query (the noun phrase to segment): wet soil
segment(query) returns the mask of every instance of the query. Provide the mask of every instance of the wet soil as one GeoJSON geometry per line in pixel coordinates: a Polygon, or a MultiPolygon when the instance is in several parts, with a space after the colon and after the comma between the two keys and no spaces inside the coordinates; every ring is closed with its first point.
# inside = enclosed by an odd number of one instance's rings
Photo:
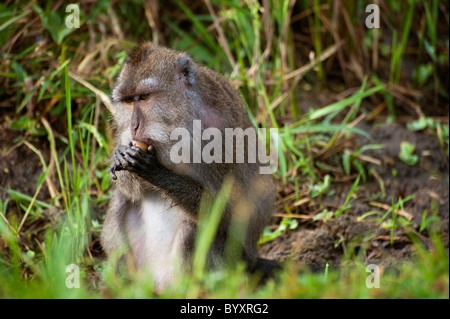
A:
{"type": "MultiPolygon", "coordinates": [[[[415,235],[424,245],[430,247],[431,243],[427,229],[419,233],[423,213],[426,209],[428,218],[434,213],[439,215],[441,221],[440,225],[431,225],[439,230],[444,245],[448,251],[449,239],[449,171],[447,158],[436,136],[430,132],[423,131],[411,132],[401,124],[389,124],[377,125],[366,122],[358,125],[372,136],[372,142],[364,137],[358,137],[354,140],[358,147],[368,144],[385,144],[382,150],[373,150],[363,153],[381,161],[377,165],[371,164],[367,166],[367,172],[373,166],[384,185],[386,196],[380,199],[381,190],[380,182],[371,175],[368,180],[356,193],[358,197],[351,202],[351,208],[339,216],[326,221],[322,220],[313,221],[313,217],[324,209],[335,211],[344,203],[354,180],[333,184],[334,195],[300,206],[296,213],[304,216],[298,219],[299,225],[295,230],[291,230],[272,241],[261,246],[260,253],[264,258],[280,260],[293,260],[301,264],[317,267],[324,267],[327,263],[335,266],[341,263],[347,256],[359,254],[365,263],[389,264],[396,261],[411,258],[412,242],[408,233],[415,235]],[[395,230],[393,243],[391,245],[391,229],[382,228],[374,218],[368,217],[361,220],[357,218],[371,211],[387,212],[386,207],[397,202],[399,197],[404,198],[410,195],[415,197],[405,203],[403,209],[408,215],[403,218],[410,221],[407,228],[400,227],[395,230]],[[406,164],[399,159],[400,143],[405,140],[415,145],[416,153],[419,157],[418,164],[411,166],[406,164]],[[386,205],[382,208],[374,206],[374,202],[386,205]],[[304,218],[305,215],[312,218],[304,218]]],[[[273,218],[274,223],[279,222],[279,218],[273,218]]],[[[385,220],[392,218],[390,213],[385,220]]]]}
{"type": "MultiPolygon", "coordinates": [[[[10,129],[5,124],[0,127],[0,186],[6,190],[10,189],[19,191],[29,196],[33,196],[35,192],[39,177],[42,172],[42,165],[37,154],[24,144],[18,142],[23,132],[10,129]]],[[[34,145],[41,153],[47,164],[49,159],[49,152],[48,141],[43,139],[36,139],[34,145]]],[[[44,188],[38,195],[38,199],[43,200],[50,198],[48,190],[44,188]]],[[[0,198],[4,201],[6,198],[6,192],[0,188],[0,198]]]]}

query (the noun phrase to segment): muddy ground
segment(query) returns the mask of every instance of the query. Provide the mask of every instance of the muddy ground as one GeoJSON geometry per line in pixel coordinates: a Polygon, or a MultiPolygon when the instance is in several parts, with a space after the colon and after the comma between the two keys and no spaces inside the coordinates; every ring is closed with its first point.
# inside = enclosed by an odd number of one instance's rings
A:
{"type": "Polygon", "coordinates": [[[313,217],[325,208],[330,211],[335,211],[344,203],[354,180],[332,184],[335,195],[331,197],[323,197],[321,201],[313,201],[299,207],[298,214],[309,215],[298,219],[299,225],[295,230],[289,231],[271,242],[262,245],[259,252],[263,257],[280,260],[294,260],[301,264],[322,267],[327,263],[334,266],[338,265],[346,253],[358,254],[360,249],[364,249],[363,258],[364,263],[391,264],[411,257],[412,242],[404,228],[396,228],[394,235],[394,242],[391,246],[391,230],[380,227],[376,221],[371,222],[371,216],[359,221],[358,218],[364,214],[375,210],[385,213],[386,209],[374,207],[372,202],[391,203],[392,197],[396,203],[399,197],[405,198],[411,194],[415,197],[405,203],[404,210],[410,220],[410,231],[417,236],[422,243],[430,248],[431,242],[427,230],[418,233],[425,208],[430,218],[432,211],[437,211],[442,223],[434,226],[440,229],[444,245],[448,250],[449,240],[449,169],[447,159],[436,136],[427,131],[411,132],[401,124],[386,124],[374,126],[366,121],[358,125],[373,137],[372,142],[364,137],[357,137],[354,142],[361,146],[368,144],[385,144],[385,149],[373,150],[363,153],[382,161],[381,165],[369,164],[368,169],[373,166],[383,181],[387,197],[383,199],[376,198],[381,193],[379,180],[372,177],[356,192],[357,198],[351,204],[351,209],[339,216],[328,221],[313,221],[313,217]],[[401,141],[407,141],[416,146],[416,154],[420,156],[418,164],[411,166],[401,161],[398,156],[401,141]]]}
{"type": "MultiPolygon", "coordinates": [[[[387,197],[383,199],[374,198],[374,194],[380,193],[380,182],[370,175],[368,180],[357,192],[358,198],[351,203],[351,209],[339,216],[328,221],[313,220],[317,213],[325,208],[332,211],[343,205],[354,179],[333,183],[332,187],[335,192],[334,196],[316,199],[298,207],[297,213],[304,217],[298,219],[299,225],[295,230],[288,231],[273,241],[262,245],[259,253],[264,257],[281,261],[289,259],[299,263],[322,267],[326,264],[337,265],[341,262],[345,253],[360,253],[365,263],[391,263],[411,256],[412,241],[403,228],[396,229],[394,236],[394,245],[390,243],[391,230],[380,227],[376,222],[368,222],[369,218],[359,221],[358,217],[370,211],[377,210],[385,213],[385,209],[374,207],[371,202],[391,203],[391,199],[403,198],[415,194],[414,198],[405,203],[404,210],[411,215],[411,228],[425,245],[431,245],[427,230],[417,234],[423,213],[426,208],[430,217],[435,210],[441,219],[440,228],[444,245],[448,250],[449,202],[449,169],[447,159],[435,135],[426,131],[413,132],[406,129],[403,123],[377,125],[365,121],[358,125],[373,137],[373,142],[361,136],[353,140],[357,145],[374,144],[385,144],[385,149],[369,151],[365,154],[380,160],[381,165],[369,164],[367,168],[373,166],[383,181],[387,197]],[[402,141],[408,141],[416,146],[416,152],[419,156],[419,163],[411,167],[398,159],[399,146],[402,141]],[[393,169],[397,174],[393,176],[393,169]]],[[[23,133],[9,129],[5,122],[0,124],[0,187],[0,196],[3,201],[9,196],[4,189],[13,189],[33,197],[42,167],[36,154],[25,145],[16,145],[14,140],[23,133]]],[[[54,212],[46,212],[38,218],[30,217],[31,221],[27,223],[27,237],[22,239],[24,245],[35,245],[34,235],[42,238],[45,229],[51,226],[54,212]]],[[[34,138],[46,162],[49,158],[49,149],[47,140],[43,138],[34,138]]],[[[98,237],[93,237],[90,247],[92,255],[103,258],[98,241],[98,237]]],[[[44,186],[37,199],[46,200],[51,196],[44,186]]],[[[279,196],[286,196],[294,190],[288,186],[280,188],[279,196]]],[[[275,228],[281,217],[273,217],[271,228],[275,228]]],[[[17,211],[18,207],[11,203],[7,209],[17,211]]]]}

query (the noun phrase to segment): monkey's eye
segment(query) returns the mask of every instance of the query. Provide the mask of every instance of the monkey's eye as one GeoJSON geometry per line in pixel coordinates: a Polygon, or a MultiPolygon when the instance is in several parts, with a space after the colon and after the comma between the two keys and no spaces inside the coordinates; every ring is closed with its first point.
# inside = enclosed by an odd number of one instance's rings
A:
{"type": "Polygon", "coordinates": [[[133,98],[131,97],[127,97],[122,100],[122,101],[127,104],[131,104],[133,102],[133,98]]]}
{"type": "Polygon", "coordinates": [[[148,99],[149,98],[149,94],[141,94],[139,98],[140,100],[144,100],[144,101],[148,99]]]}

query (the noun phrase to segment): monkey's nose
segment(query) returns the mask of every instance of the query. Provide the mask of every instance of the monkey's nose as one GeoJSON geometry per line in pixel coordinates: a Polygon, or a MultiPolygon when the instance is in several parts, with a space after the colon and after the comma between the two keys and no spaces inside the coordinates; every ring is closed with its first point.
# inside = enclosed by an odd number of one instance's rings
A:
{"type": "Polygon", "coordinates": [[[136,123],[132,123],[133,130],[136,132],[138,130],[140,123],[137,121],[134,122],[136,123]]]}
{"type": "Polygon", "coordinates": [[[133,117],[131,123],[131,129],[133,134],[137,134],[136,133],[140,125],[139,116],[136,115],[138,114],[133,114],[133,117]]]}
{"type": "Polygon", "coordinates": [[[130,128],[132,132],[132,135],[135,136],[140,125],[141,119],[143,118],[140,110],[138,105],[135,105],[133,109],[131,124],[130,128]]]}

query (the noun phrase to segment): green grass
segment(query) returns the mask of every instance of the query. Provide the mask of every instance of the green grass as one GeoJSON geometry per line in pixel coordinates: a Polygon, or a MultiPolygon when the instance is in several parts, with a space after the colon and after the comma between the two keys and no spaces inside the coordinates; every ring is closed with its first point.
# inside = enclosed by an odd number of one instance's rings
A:
{"type": "MultiPolygon", "coordinates": [[[[410,261],[398,263],[394,266],[395,272],[390,268],[381,268],[380,288],[367,288],[366,283],[369,273],[356,255],[343,262],[339,270],[327,266],[323,272],[311,273],[306,269],[299,268],[292,262],[286,262],[278,282],[271,281],[262,287],[257,287],[255,282],[242,280],[246,277],[242,263],[216,272],[203,272],[203,258],[195,259],[195,276],[182,277],[176,285],[170,287],[158,296],[154,295],[151,278],[148,274],[130,273],[126,278],[116,273],[113,259],[101,266],[99,270],[102,280],[100,290],[93,287],[85,272],[81,272],[80,288],[66,288],[66,280],[69,274],[64,271],[70,263],[82,264],[87,261],[72,259],[81,253],[77,248],[77,234],[70,231],[70,226],[67,222],[62,225],[60,230],[48,234],[45,242],[46,252],[43,262],[36,262],[30,254],[21,252],[15,235],[6,228],[4,223],[0,223],[0,230],[8,242],[10,248],[12,265],[0,264],[0,296],[11,298],[101,298],[105,297],[128,298],[146,298],[150,297],[169,298],[349,298],[446,298],[448,291],[449,268],[447,255],[439,239],[434,236],[432,249],[425,249],[415,238],[411,237],[415,242],[414,256],[410,261]],[[34,277],[26,282],[20,275],[20,262],[25,262],[33,271],[34,277]]],[[[203,256],[206,247],[197,247],[195,256],[203,256]]],[[[214,222],[214,218],[210,218],[207,223],[214,222]]],[[[209,235],[203,233],[201,237],[209,235]]]]}
{"type": "MultiPolygon", "coordinates": [[[[288,259],[277,283],[271,281],[262,288],[244,274],[244,265],[236,263],[216,271],[206,271],[204,262],[207,251],[230,190],[230,184],[226,184],[220,197],[208,206],[209,215],[203,217],[197,240],[192,276],[182,276],[177,284],[156,296],[148,273],[117,274],[114,257],[107,261],[92,255],[90,244],[99,237],[105,208],[111,196],[108,169],[108,159],[113,137],[107,128],[110,116],[101,104],[106,102],[100,92],[107,94],[126,56],[125,51],[142,39],[152,39],[152,32],[140,2],[119,3],[110,10],[120,22],[119,27],[127,37],[121,40],[109,24],[108,1],[100,1],[95,8],[82,10],[82,29],[70,32],[63,26],[64,7],[53,8],[51,3],[44,7],[24,1],[16,1],[11,6],[0,5],[0,32],[1,80],[0,97],[9,104],[0,105],[7,113],[0,123],[22,133],[13,143],[30,149],[39,159],[43,169],[32,196],[18,190],[2,189],[7,199],[0,200],[0,298],[342,298],[448,298],[449,276],[448,255],[436,226],[440,221],[437,212],[430,208],[431,216],[425,210],[418,232],[398,212],[409,198],[392,197],[390,210],[367,212],[358,219],[364,223],[370,218],[380,227],[390,229],[390,245],[395,244],[395,231],[404,230],[413,243],[409,260],[396,261],[394,269],[382,268],[380,288],[367,289],[364,256],[368,241],[360,238],[348,244],[341,267],[324,266],[324,272],[312,273],[288,259]],[[80,266],[81,288],[68,289],[66,267],[71,264],[80,266]],[[42,200],[37,199],[43,188],[49,188],[50,198],[42,200]],[[38,146],[44,142],[49,144],[48,155],[38,146]],[[70,74],[76,74],[93,87],[87,86],[70,74]],[[34,230],[40,221],[46,226],[40,231],[34,230]],[[34,25],[26,25],[32,17],[37,19],[34,25]],[[426,249],[422,241],[424,233],[428,239],[426,249]]],[[[159,30],[167,46],[189,52],[196,60],[226,75],[241,92],[254,126],[279,128],[279,168],[275,176],[280,187],[293,187],[293,193],[280,200],[278,213],[287,215],[274,230],[266,229],[260,243],[271,241],[300,225],[292,215],[300,213],[289,204],[303,200],[320,200],[330,195],[338,177],[348,178],[350,187],[343,204],[332,211],[324,207],[314,217],[314,221],[331,223],[351,209],[358,192],[369,179],[378,176],[368,167],[366,153],[384,147],[375,143],[359,147],[351,142],[355,136],[371,137],[357,126],[361,116],[368,117],[372,111],[366,106],[375,101],[386,104],[389,114],[397,116],[405,108],[397,98],[394,84],[421,90],[437,105],[448,105],[448,95],[438,69],[448,67],[448,39],[443,41],[438,24],[439,1],[382,2],[389,12],[383,12],[390,23],[379,32],[392,35],[391,39],[381,37],[376,53],[380,59],[378,70],[370,70],[361,78],[342,62],[349,58],[363,70],[368,69],[363,60],[365,50],[374,50],[374,42],[359,41],[358,34],[370,31],[359,28],[365,8],[356,2],[349,2],[336,9],[331,1],[261,1],[200,1],[196,8],[174,0],[174,13],[164,11],[159,20],[167,30],[159,30]],[[342,83],[334,97],[348,88],[353,90],[328,104],[313,108],[299,104],[306,85],[322,89],[335,82],[342,83]],[[404,60],[417,34],[419,46],[412,83],[405,72],[404,60]],[[329,24],[335,15],[350,18],[337,28],[329,24]],[[422,27],[412,22],[423,16],[422,27]]],[[[408,126],[413,131],[427,130],[436,135],[448,157],[448,124],[424,115],[408,126]]],[[[382,179],[378,180],[385,200],[387,196],[382,179]]],[[[448,9],[443,24],[448,24],[448,9]]]]}

